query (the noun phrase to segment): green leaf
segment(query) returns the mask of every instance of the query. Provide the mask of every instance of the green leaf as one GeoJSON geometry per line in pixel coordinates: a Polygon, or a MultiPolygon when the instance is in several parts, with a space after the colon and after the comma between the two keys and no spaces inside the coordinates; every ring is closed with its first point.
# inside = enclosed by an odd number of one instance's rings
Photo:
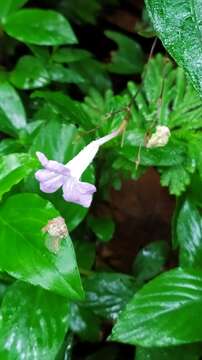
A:
{"type": "Polygon", "coordinates": [[[201,186],[201,178],[198,173],[195,173],[192,177],[192,181],[190,186],[189,189],[188,194],[189,198],[191,198],[194,202],[194,203],[197,207],[202,208],[202,194],[200,190],[201,186]]]}
{"type": "Polygon", "coordinates": [[[171,348],[149,348],[137,347],[136,349],[136,353],[135,360],[177,360],[181,359],[186,360],[198,360],[201,353],[200,349],[200,345],[196,344],[191,345],[177,346],[171,348]]]}
{"type": "MultiPolygon", "coordinates": [[[[40,151],[46,154],[49,159],[57,160],[62,163],[66,163],[74,157],[81,149],[85,145],[83,139],[79,135],[77,129],[74,125],[70,125],[62,124],[56,121],[48,121],[47,124],[45,123],[34,140],[31,147],[31,151],[34,155],[36,151],[40,151]]],[[[72,204],[65,201],[62,196],[60,191],[53,194],[47,195],[41,192],[41,196],[42,196],[50,200],[59,211],[66,221],[69,231],[73,229],[83,220],[86,215],[88,210],[78,205],[72,204]]],[[[94,173],[91,165],[85,172],[82,178],[85,181],[93,183],[94,181],[94,173]]],[[[37,181],[32,178],[32,184],[28,184],[26,188],[29,191],[39,191],[39,186],[37,181]]]]}
{"type": "Polygon", "coordinates": [[[100,319],[94,315],[91,311],[83,307],[76,304],[71,304],[70,311],[70,320],[69,318],[70,329],[76,334],[84,341],[88,341],[93,342],[99,341],[101,337],[100,319]]]}
{"type": "Polygon", "coordinates": [[[118,321],[113,330],[111,339],[117,341],[134,345],[139,345],[144,347],[169,346],[178,345],[200,341],[202,340],[201,315],[202,317],[202,271],[198,271],[194,270],[186,271],[179,268],[165,273],[159,276],[144,286],[134,297],[126,307],[119,317],[118,321]]]}
{"type": "Polygon", "coordinates": [[[171,195],[175,195],[177,196],[181,195],[181,193],[185,191],[187,186],[190,184],[191,180],[191,173],[193,173],[194,169],[191,169],[187,167],[183,165],[172,166],[172,167],[167,169],[163,169],[160,181],[162,186],[167,186],[169,187],[169,191],[171,195]]]}
{"type": "Polygon", "coordinates": [[[0,162],[0,197],[1,199],[2,195],[9,191],[13,186],[19,183],[19,182],[30,174],[36,166],[37,162],[28,154],[19,153],[17,154],[12,154],[6,155],[1,157],[0,162]]]}
{"type": "Polygon", "coordinates": [[[80,269],[87,270],[91,270],[96,258],[96,250],[95,243],[79,240],[80,241],[76,240],[78,241],[74,241],[74,246],[76,254],[77,262],[80,269]]]}
{"type": "Polygon", "coordinates": [[[84,22],[95,24],[96,22],[96,18],[100,11],[102,7],[99,0],[85,0],[85,2],[82,0],[75,0],[73,1],[63,1],[59,4],[59,8],[61,11],[63,13],[69,18],[75,22],[77,23],[84,22]]]}
{"type": "Polygon", "coordinates": [[[105,33],[107,37],[108,37],[114,41],[118,44],[118,50],[113,52],[112,56],[111,63],[106,66],[107,70],[113,73],[122,74],[132,74],[139,73],[142,71],[144,63],[144,58],[143,53],[139,44],[133,40],[126,36],[120,33],[112,31],[106,31],[105,33]]]}
{"type": "Polygon", "coordinates": [[[89,90],[94,87],[95,88],[101,93],[105,93],[108,89],[112,87],[111,81],[109,76],[106,70],[106,66],[105,66],[100,62],[94,59],[88,58],[81,61],[79,61],[69,64],[70,68],[77,72],[81,77],[85,79],[85,83],[79,84],[79,86],[84,93],[89,93],[89,90]]]}
{"type": "Polygon", "coordinates": [[[196,89],[202,94],[202,65],[201,61],[202,53],[202,45],[201,41],[202,31],[201,23],[202,19],[202,6],[200,0],[186,0],[188,1],[176,0],[174,3],[173,0],[167,0],[163,1],[159,0],[146,0],[147,9],[155,30],[166,48],[180,66],[182,66],[189,75],[196,89]]]}
{"type": "Polygon", "coordinates": [[[0,355],[1,359],[14,360],[20,360],[24,358],[28,360],[39,359],[47,359],[54,360],[62,343],[68,327],[69,308],[66,299],[34,286],[17,281],[7,291],[2,303],[2,323],[0,329],[0,355]]]}
{"type": "Polygon", "coordinates": [[[21,146],[20,141],[13,139],[7,138],[0,141],[0,155],[6,155],[19,152],[22,150],[22,144],[21,146]]]}
{"type": "Polygon", "coordinates": [[[70,63],[80,61],[91,57],[92,56],[91,53],[83,49],[65,48],[58,48],[52,55],[52,60],[59,63],[69,64],[70,63]]]}
{"type": "Polygon", "coordinates": [[[48,10],[34,9],[23,9],[7,17],[4,22],[4,29],[10,36],[15,38],[20,41],[27,43],[38,45],[49,45],[51,46],[67,44],[73,44],[77,42],[77,40],[69,23],[61,14],[55,11],[48,10]]]}
{"type": "Polygon", "coordinates": [[[191,199],[187,198],[183,202],[179,211],[178,212],[178,216],[176,222],[176,231],[175,235],[176,237],[176,242],[180,248],[180,265],[183,267],[197,267],[202,269],[202,218],[197,208],[194,203],[191,199]]]}
{"type": "Polygon", "coordinates": [[[38,88],[42,87],[46,85],[50,82],[49,74],[48,72],[39,59],[33,56],[28,55],[20,58],[14,70],[11,72],[10,76],[10,80],[14,86],[20,89],[31,89],[38,88]]]}
{"type": "Polygon", "coordinates": [[[50,78],[53,81],[64,83],[75,83],[75,84],[84,82],[84,78],[79,74],[75,71],[71,69],[67,68],[66,68],[60,64],[52,64],[48,66],[48,70],[50,78]]]}
{"type": "Polygon", "coordinates": [[[152,243],[151,243],[140,250],[135,259],[133,265],[133,273],[137,282],[143,282],[149,280],[158,274],[163,270],[168,257],[169,248],[167,243],[164,241],[157,241],[152,243]]]}
{"type": "Polygon", "coordinates": [[[107,319],[117,319],[118,314],[131,298],[136,290],[136,286],[135,281],[132,277],[122,274],[116,273],[96,273],[91,276],[84,278],[83,283],[86,295],[85,301],[82,305],[91,310],[96,314],[107,319]]]}
{"type": "Polygon", "coordinates": [[[98,218],[91,215],[91,216],[88,217],[88,224],[91,229],[95,234],[100,241],[104,242],[108,242],[112,237],[114,233],[115,229],[115,224],[112,219],[106,218],[98,218]]]}
{"type": "Polygon", "coordinates": [[[50,104],[54,111],[55,112],[60,115],[61,119],[64,121],[68,121],[68,122],[86,126],[89,124],[91,130],[91,126],[89,118],[87,114],[83,109],[81,103],[71,99],[71,98],[61,92],[47,91],[37,91],[32,94],[32,98],[43,98],[46,103],[50,104]]]}
{"type": "Polygon", "coordinates": [[[25,128],[26,124],[26,117],[23,105],[21,101],[19,96],[15,90],[10,84],[5,82],[0,84],[0,130],[9,134],[14,135],[21,129],[25,128]]]}
{"type": "MultiPolygon", "coordinates": [[[[185,147],[180,144],[175,143],[170,141],[166,146],[157,148],[153,148],[149,149],[142,147],[140,154],[140,165],[147,166],[172,166],[179,165],[184,162],[186,156],[185,147]]],[[[139,148],[126,144],[120,151],[126,158],[134,163],[134,160],[138,158],[139,148]]]]}
{"type": "Polygon", "coordinates": [[[3,22],[5,21],[6,17],[10,14],[14,12],[19,8],[21,7],[29,1],[27,0],[8,0],[6,1],[1,1],[0,4],[0,21],[3,22]]]}
{"type": "Polygon", "coordinates": [[[1,252],[0,255],[0,268],[16,278],[44,288],[71,299],[82,299],[83,293],[74,251],[70,237],[67,236],[59,242],[56,238],[50,237],[42,229],[47,225],[48,221],[60,215],[54,208],[51,203],[34,194],[19,194],[9,198],[0,209],[0,224],[2,233],[0,241],[1,252]],[[57,246],[54,251],[49,245],[54,242],[57,246]]]}

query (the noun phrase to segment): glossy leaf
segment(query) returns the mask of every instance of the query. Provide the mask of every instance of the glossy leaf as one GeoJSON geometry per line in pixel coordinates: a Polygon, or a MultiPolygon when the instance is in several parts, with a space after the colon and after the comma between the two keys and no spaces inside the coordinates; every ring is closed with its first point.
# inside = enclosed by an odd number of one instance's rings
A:
{"type": "Polygon", "coordinates": [[[198,0],[187,0],[189,1],[176,0],[174,3],[173,0],[167,0],[163,1],[159,0],[146,0],[147,9],[154,28],[168,51],[174,58],[179,65],[182,66],[189,75],[196,89],[202,94],[202,61],[201,63],[202,51],[201,42],[202,30],[201,23],[202,19],[201,2],[198,0]]]}
{"type": "Polygon", "coordinates": [[[10,84],[5,82],[0,84],[0,130],[7,133],[12,135],[18,133],[19,130],[25,128],[26,124],[26,117],[23,105],[21,101],[19,96],[15,90],[10,84]]]}
{"type": "Polygon", "coordinates": [[[48,221],[60,215],[55,209],[51,203],[34,194],[19,194],[10,197],[0,209],[0,225],[2,233],[0,241],[1,252],[0,255],[0,268],[18,279],[34,284],[61,295],[65,296],[69,299],[82,299],[83,293],[74,251],[70,237],[68,236],[59,242],[54,238],[49,237],[42,229],[47,225],[48,221]],[[51,248],[49,244],[54,242],[55,246],[51,248]]]}
{"type": "Polygon", "coordinates": [[[142,282],[146,281],[150,279],[160,273],[164,268],[168,255],[169,250],[168,245],[165,241],[156,241],[146,246],[142,249],[140,250],[135,259],[133,265],[133,273],[137,281],[142,282]]]}
{"type": "Polygon", "coordinates": [[[101,333],[100,320],[92,311],[76,304],[71,304],[70,311],[70,317],[69,319],[70,329],[76,334],[84,341],[88,341],[93,342],[99,341],[101,337],[101,333]]]}
{"type": "Polygon", "coordinates": [[[111,63],[107,64],[107,70],[113,73],[122,74],[132,74],[141,72],[144,62],[144,58],[142,50],[139,44],[133,40],[126,36],[120,33],[112,31],[106,31],[105,33],[107,37],[108,37],[114,41],[118,44],[118,50],[114,51],[113,50],[111,63]]]}
{"type": "Polygon", "coordinates": [[[194,203],[191,199],[187,198],[182,204],[181,208],[178,212],[178,215],[176,221],[176,242],[180,248],[180,262],[181,266],[186,267],[198,267],[202,269],[202,218],[199,211],[194,203]]]}
{"type": "Polygon", "coordinates": [[[115,229],[115,224],[112,219],[106,218],[100,218],[92,216],[89,216],[88,219],[88,224],[99,240],[103,242],[108,242],[112,237],[114,233],[115,229]]]}
{"type": "Polygon", "coordinates": [[[86,294],[85,301],[82,305],[91,310],[96,314],[108,319],[113,319],[117,318],[118,314],[124,307],[134,294],[136,290],[136,286],[135,281],[132,277],[122,274],[116,273],[96,273],[84,279],[83,283],[86,294]]]}
{"type": "Polygon", "coordinates": [[[178,345],[200,341],[202,340],[202,332],[200,319],[202,315],[202,271],[192,270],[186,271],[179,268],[165,273],[159,276],[144,286],[134,297],[126,307],[119,317],[118,321],[113,330],[111,339],[117,341],[134,345],[139,345],[144,347],[161,346],[169,346],[178,345]]]}
{"type": "Polygon", "coordinates": [[[11,154],[3,156],[1,156],[0,161],[0,197],[1,199],[2,195],[9,191],[13,186],[17,184],[23,179],[27,177],[33,170],[36,166],[36,161],[28,154],[19,153],[17,154],[11,154]]]}
{"type": "Polygon", "coordinates": [[[31,89],[38,88],[42,87],[46,85],[50,82],[50,80],[48,72],[39,59],[33,56],[28,55],[20,58],[15,68],[11,73],[10,76],[10,80],[13,84],[15,86],[20,89],[31,89]]]}
{"type": "Polygon", "coordinates": [[[32,9],[23,9],[7,17],[4,22],[4,28],[7,33],[12,37],[20,41],[27,43],[38,45],[50,45],[50,46],[66,44],[73,44],[77,42],[77,40],[69,23],[61,14],[55,11],[50,10],[32,9]]]}
{"type": "Polygon", "coordinates": [[[75,71],[71,69],[67,68],[60,64],[52,64],[48,66],[48,70],[50,78],[53,81],[64,83],[75,83],[75,84],[84,82],[84,78],[81,76],[75,71]]]}
{"type": "Polygon", "coordinates": [[[30,360],[47,359],[54,360],[63,341],[68,325],[69,308],[66,299],[34,286],[17,281],[7,291],[2,303],[2,323],[0,329],[0,355],[1,359],[14,360],[18,360],[25,359],[30,360]]]}
{"type": "MultiPolygon", "coordinates": [[[[53,159],[65,164],[75,156],[84,145],[84,140],[80,137],[78,137],[78,133],[76,128],[74,125],[70,125],[62,124],[58,122],[54,121],[49,121],[47,124],[45,123],[34,140],[31,149],[33,156],[37,150],[45,153],[49,159],[53,159]]],[[[86,215],[88,210],[78,205],[72,204],[65,201],[62,196],[60,190],[56,193],[48,195],[41,193],[41,196],[43,196],[50,200],[60,212],[61,214],[66,220],[69,231],[75,228],[83,219],[86,215]]],[[[86,181],[92,183],[94,182],[94,175],[92,166],[90,166],[85,172],[82,178],[86,181]]],[[[39,186],[37,181],[32,178],[31,183],[27,185],[27,190],[39,191],[39,186]]]]}
{"type": "Polygon", "coordinates": [[[149,348],[137,347],[136,349],[136,353],[135,360],[177,360],[181,359],[186,360],[198,360],[201,353],[200,349],[200,345],[196,344],[191,345],[177,346],[173,347],[163,348],[149,348]]]}

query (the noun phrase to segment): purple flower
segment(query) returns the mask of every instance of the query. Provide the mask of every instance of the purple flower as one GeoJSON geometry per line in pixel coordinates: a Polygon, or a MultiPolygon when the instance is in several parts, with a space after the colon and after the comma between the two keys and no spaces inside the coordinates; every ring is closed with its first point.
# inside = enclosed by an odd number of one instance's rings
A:
{"type": "Polygon", "coordinates": [[[91,204],[94,192],[96,192],[96,187],[90,183],[79,181],[83,173],[93,160],[99,149],[100,145],[101,145],[115,137],[120,132],[117,130],[112,133],[101,138],[93,141],[85,147],[70,161],[65,165],[53,160],[48,160],[46,156],[40,152],[35,153],[43,167],[43,169],[37,171],[35,174],[36,179],[40,182],[40,190],[46,193],[52,193],[56,191],[61,187],[63,191],[63,198],[67,201],[81,205],[88,208],[91,204]]]}

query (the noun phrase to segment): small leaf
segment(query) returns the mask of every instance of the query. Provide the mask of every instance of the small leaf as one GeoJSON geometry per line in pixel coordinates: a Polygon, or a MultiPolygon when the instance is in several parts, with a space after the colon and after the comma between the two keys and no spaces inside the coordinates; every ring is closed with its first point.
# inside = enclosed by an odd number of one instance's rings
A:
{"type": "Polygon", "coordinates": [[[118,50],[113,52],[112,57],[111,63],[106,66],[107,70],[113,73],[122,74],[133,74],[141,72],[144,64],[144,58],[143,53],[139,44],[133,40],[126,36],[117,32],[111,31],[105,31],[106,36],[115,41],[118,45],[118,50]]]}
{"type": "Polygon", "coordinates": [[[186,271],[179,268],[165,273],[159,276],[147,284],[138,292],[122,312],[113,330],[111,339],[117,341],[134,345],[139,345],[145,347],[169,346],[178,345],[200,341],[202,340],[201,315],[202,317],[202,271],[198,271],[194,270],[186,271]]]}
{"type": "Polygon", "coordinates": [[[179,196],[184,192],[191,181],[191,174],[193,171],[188,168],[183,164],[183,165],[174,166],[170,168],[166,169],[163,169],[160,180],[162,186],[167,186],[169,187],[169,191],[171,195],[179,196]]]}
{"type": "Polygon", "coordinates": [[[15,90],[10,84],[5,82],[5,83],[0,84],[0,130],[9,134],[14,135],[21,129],[26,127],[26,117],[23,105],[21,101],[19,96],[15,90]]]}
{"type": "Polygon", "coordinates": [[[0,197],[1,199],[2,195],[9,191],[13,186],[19,183],[19,182],[30,174],[36,166],[36,161],[28,154],[18,153],[20,154],[12,154],[6,155],[1,157],[0,162],[0,197]]]}
{"type": "Polygon", "coordinates": [[[176,242],[180,248],[180,265],[183,267],[197,267],[202,269],[202,218],[197,208],[194,203],[191,199],[187,198],[182,204],[180,210],[178,211],[178,215],[176,221],[176,232],[175,234],[176,238],[176,242]]]}
{"type": "Polygon", "coordinates": [[[55,241],[42,230],[47,226],[48,221],[60,215],[54,208],[51,203],[41,198],[35,194],[18,194],[9,198],[0,209],[0,225],[2,233],[0,240],[0,245],[1,249],[0,256],[0,268],[16,278],[44,288],[73,300],[83,298],[83,291],[78,270],[74,251],[70,237],[68,236],[62,239],[57,245],[57,251],[51,251],[47,241],[55,241]]]}
{"type": "Polygon", "coordinates": [[[17,281],[7,291],[2,304],[2,321],[0,329],[0,355],[1,359],[16,360],[24,359],[28,360],[39,359],[45,359],[54,360],[63,341],[68,325],[69,308],[66,299],[34,286],[17,281]]]}
{"type": "Polygon", "coordinates": [[[122,274],[116,273],[96,273],[91,276],[85,278],[83,283],[86,294],[85,301],[82,305],[91,310],[96,314],[107,319],[113,319],[117,318],[119,312],[127,303],[133,295],[136,290],[136,286],[135,281],[132,277],[122,274]]]}
{"type": "Polygon", "coordinates": [[[133,273],[135,277],[136,281],[143,282],[148,280],[160,273],[164,268],[168,255],[169,250],[168,245],[165,241],[158,241],[151,243],[140,250],[135,259],[133,265],[133,273]]]}
{"type": "Polygon", "coordinates": [[[108,242],[112,237],[114,233],[115,229],[115,224],[112,219],[106,218],[98,218],[93,216],[89,216],[88,219],[88,224],[99,240],[103,242],[108,242]]]}
{"type": "Polygon", "coordinates": [[[77,42],[77,40],[69,23],[61,14],[55,11],[48,10],[34,9],[23,9],[7,17],[4,22],[4,29],[10,36],[15,38],[20,41],[27,43],[38,45],[49,45],[51,46],[67,44],[73,44],[77,42]]]}
{"type": "Polygon", "coordinates": [[[25,56],[21,57],[17,64],[15,68],[11,73],[10,76],[10,80],[13,84],[15,86],[20,89],[32,89],[42,87],[48,84],[50,81],[49,75],[46,69],[43,65],[41,61],[37,58],[33,56],[27,55],[29,56],[25,56]]]}

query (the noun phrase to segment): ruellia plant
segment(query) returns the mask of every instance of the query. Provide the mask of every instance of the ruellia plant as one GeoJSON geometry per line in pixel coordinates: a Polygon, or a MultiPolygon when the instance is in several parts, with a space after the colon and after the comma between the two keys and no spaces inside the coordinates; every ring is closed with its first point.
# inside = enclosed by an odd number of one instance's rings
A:
{"type": "MultiPolygon", "coordinates": [[[[116,12],[132,6],[130,1],[109,0],[73,1],[0,0],[0,236],[0,360],[100,360],[119,360],[124,358],[138,360],[199,360],[202,355],[202,173],[202,5],[200,0],[146,0],[143,15],[130,33],[109,24],[107,19],[117,19],[116,12]],[[138,246],[128,271],[108,263],[99,255],[103,251],[107,252],[112,241],[118,246],[124,238],[116,242],[118,224],[110,209],[113,194],[120,194],[123,184],[138,183],[151,169],[173,205],[169,239],[157,238],[152,242],[147,234],[147,243],[138,246]],[[103,57],[94,52],[98,35],[105,44],[103,57]]],[[[134,232],[138,242],[135,222],[133,228],[125,228],[125,233],[134,232]]],[[[145,206],[152,212],[155,205],[148,201],[145,206]]],[[[130,198],[134,196],[131,186],[130,198]]]]}

